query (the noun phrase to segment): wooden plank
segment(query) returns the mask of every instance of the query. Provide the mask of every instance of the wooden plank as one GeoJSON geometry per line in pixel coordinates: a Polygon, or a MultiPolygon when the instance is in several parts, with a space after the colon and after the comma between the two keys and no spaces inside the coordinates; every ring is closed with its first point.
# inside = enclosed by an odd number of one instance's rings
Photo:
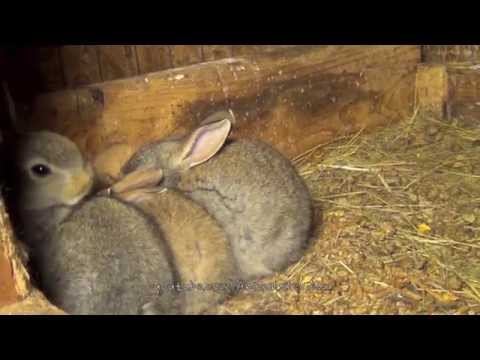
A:
{"type": "Polygon", "coordinates": [[[42,91],[55,91],[64,89],[66,85],[61,60],[60,47],[56,46],[52,46],[48,47],[42,47],[37,50],[37,66],[41,79],[42,87],[42,91]]]}
{"type": "Polygon", "coordinates": [[[65,80],[68,88],[72,88],[99,82],[101,81],[100,70],[98,59],[97,50],[95,46],[76,46],[66,46],[62,47],[61,52],[65,76],[65,80]]]}
{"type": "Polygon", "coordinates": [[[417,69],[416,80],[416,106],[418,106],[419,111],[430,113],[437,117],[444,118],[448,96],[448,77],[445,65],[429,64],[420,64],[417,69]]]}
{"type": "Polygon", "coordinates": [[[19,302],[9,305],[0,308],[0,315],[67,315],[65,312],[50,303],[46,297],[38,290],[34,289],[26,298],[19,302]]]}
{"type": "Polygon", "coordinates": [[[172,67],[172,64],[169,47],[166,45],[137,45],[136,48],[139,69],[139,73],[142,74],[168,69],[172,67]]]}
{"type": "Polygon", "coordinates": [[[232,52],[233,56],[238,57],[238,56],[245,57],[256,58],[267,55],[281,54],[284,50],[288,50],[295,47],[302,47],[299,45],[233,45],[232,52]]]}
{"type": "Polygon", "coordinates": [[[138,67],[134,45],[101,45],[97,47],[100,67],[100,73],[103,81],[107,81],[134,76],[138,74],[138,67]]]}
{"type": "Polygon", "coordinates": [[[72,138],[89,156],[93,156],[112,144],[124,141],[136,147],[176,132],[184,132],[196,126],[213,111],[227,107],[232,108],[237,117],[232,136],[262,139],[276,147],[287,156],[293,157],[318,144],[365,127],[368,128],[411,116],[413,112],[416,67],[420,61],[420,46],[306,46],[284,49],[282,55],[273,54],[254,61],[247,59],[228,59],[150,74],[146,77],[109,82],[65,93],[45,94],[37,97],[33,109],[32,125],[58,131],[72,138]]]}
{"type": "Polygon", "coordinates": [[[466,120],[470,122],[478,122],[480,118],[480,69],[475,66],[447,66],[448,78],[448,91],[449,95],[448,104],[448,117],[454,117],[466,120]]]}
{"type": "Polygon", "coordinates": [[[176,45],[171,47],[172,61],[173,67],[181,67],[202,62],[203,61],[202,56],[202,45],[176,45]]]}
{"type": "Polygon", "coordinates": [[[28,295],[31,289],[30,279],[24,263],[24,258],[20,256],[18,244],[15,238],[10,219],[5,206],[3,198],[0,195],[0,303],[6,304],[23,298],[28,295]]]}
{"type": "Polygon", "coordinates": [[[417,106],[420,111],[430,113],[439,118],[455,118],[469,122],[477,122],[480,117],[480,70],[477,65],[460,64],[456,63],[447,65],[440,63],[431,62],[418,65],[416,80],[417,106]]]}
{"type": "Polygon", "coordinates": [[[233,45],[232,50],[232,54],[234,57],[249,56],[254,56],[258,53],[259,53],[261,49],[261,45],[233,45]]]}
{"type": "Polygon", "coordinates": [[[204,61],[209,61],[222,59],[231,57],[232,55],[232,46],[226,45],[203,45],[203,49],[204,61]]]}
{"type": "MultiPolygon", "coordinates": [[[[11,265],[9,260],[6,255],[1,243],[0,246],[0,307],[8,305],[15,302],[19,300],[19,296],[15,288],[15,283],[14,279],[12,275],[12,270],[11,265]]],[[[0,229],[0,232],[4,231],[0,229]]]]}
{"type": "Polygon", "coordinates": [[[222,80],[232,84],[228,88],[230,106],[237,115],[238,125],[234,132],[235,137],[244,138],[255,137],[272,144],[287,156],[292,158],[305,151],[342,135],[358,131],[363,128],[371,128],[410,116],[413,112],[415,69],[420,59],[420,49],[401,47],[390,48],[391,54],[378,47],[370,47],[370,55],[355,47],[334,47],[316,47],[316,51],[305,51],[305,48],[293,48],[288,51],[296,56],[291,58],[274,54],[268,62],[270,66],[279,70],[259,82],[252,81],[252,76],[243,76],[241,67],[231,73],[231,78],[227,80],[227,75],[221,73],[222,80]],[[319,62],[315,58],[320,54],[326,55],[325,61],[319,62]],[[246,88],[250,88],[250,96],[245,93],[246,88]],[[302,67],[302,62],[310,65],[302,67]]]}
{"type": "Polygon", "coordinates": [[[424,45],[422,51],[425,62],[435,64],[450,64],[463,63],[476,64],[480,63],[480,45],[424,45]]]}

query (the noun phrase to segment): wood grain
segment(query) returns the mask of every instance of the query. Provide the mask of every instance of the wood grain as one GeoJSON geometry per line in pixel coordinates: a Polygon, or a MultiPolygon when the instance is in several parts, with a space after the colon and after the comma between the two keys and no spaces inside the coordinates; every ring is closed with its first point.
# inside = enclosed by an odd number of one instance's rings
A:
{"type": "Polygon", "coordinates": [[[448,64],[463,63],[476,64],[480,63],[480,45],[424,45],[422,51],[425,62],[437,64],[448,64]]]}
{"type": "Polygon", "coordinates": [[[139,71],[142,74],[168,69],[172,67],[172,63],[170,55],[170,48],[166,45],[137,45],[136,48],[137,57],[138,61],[139,71]]]}
{"type": "Polygon", "coordinates": [[[430,113],[439,118],[444,118],[446,107],[448,99],[448,78],[446,68],[446,66],[441,64],[420,64],[417,69],[416,80],[416,104],[420,111],[430,113]]]}
{"type": "Polygon", "coordinates": [[[0,195],[0,307],[9,304],[13,303],[27,296],[31,289],[28,274],[23,262],[19,255],[19,251],[18,244],[15,238],[11,223],[2,197],[0,195]]]}
{"type": "Polygon", "coordinates": [[[480,116],[480,70],[475,67],[461,66],[447,66],[448,80],[448,117],[456,117],[465,119],[469,121],[478,123],[480,116]]]}
{"type": "Polygon", "coordinates": [[[280,54],[285,50],[289,50],[292,48],[299,48],[303,46],[297,45],[233,45],[232,50],[233,56],[239,56],[243,57],[256,58],[261,57],[265,55],[269,55],[280,54]]]}
{"type": "Polygon", "coordinates": [[[106,81],[124,78],[134,76],[138,74],[138,66],[134,45],[102,45],[97,47],[99,62],[101,77],[103,81],[106,81]]]}
{"type": "Polygon", "coordinates": [[[11,265],[9,260],[6,256],[3,248],[0,243],[0,307],[8,305],[17,301],[20,299],[15,288],[15,284],[14,279],[12,275],[12,270],[11,265]]]}
{"type": "Polygon", "coordinates": [[[65,46],[61,48],[61,54],[67,87],[70,88],[96,83],[102,81],[100,73],[100,69],[98,59],[97,48],[94,46],[65,46]]]}
{"type": "Polygon", "coordinates": [[[203,61],[202,54],[202,45],[176,45],[171,47],[172,61],[173,67],[181,67],[202,62],[203,61]]]}
{"type": "Polygon", "coordinates": [[[232,55],[232,46],[224,45],[203,45],[203,49],[204,61],[209,61],[222,59],[231,57],[232,55]]]}
{"type": "Polygon", "coordinates": [[[293,157],[318,144],[344,134],[402,119],[413,113],[416,67],[420,61],[420,46],[387,46],[308,46],[285,48],[281,51],[255,60],[243,59],[228,59],[150,74],[146,77],[109,82],[71,91],[39,95],[35,101],[31,126],[56,130],[74,139],[89,156],[93,156],[114,143],[125,141],[137,147],[177,132],[185,132],[196,126],[209,114],[217,109],[232,108],[237,117],[232,136],[261,139],[273,145],[287,156],[293,157]]]}

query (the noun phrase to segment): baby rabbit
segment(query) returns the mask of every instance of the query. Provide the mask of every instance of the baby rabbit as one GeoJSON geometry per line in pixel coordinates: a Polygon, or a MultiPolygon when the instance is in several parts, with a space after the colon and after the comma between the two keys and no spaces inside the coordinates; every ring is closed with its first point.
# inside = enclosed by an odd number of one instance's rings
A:
{"type": "Polygon", "coordinates": [[[99,190],[103,189],[115,183],[119,178],[121,174],[121,168],[135,152],[133,147],[126,143],[116,143],[103,150],[93,159],[92,163],[95,173],[96,185],[99,190]]]}
{"type": "MultiPolygon", "coordinates": [[[[182,314],[196,314],[203,313],[213,306],[219,303],[235,291],[235,282],[238,278],[238,272],[230,245],[223,231],[215,220],[200,206],[173,189],[152,188],[148,186],[159,182],[162,175],[155,171],[150,176],[148,171],[142,172],[131,173],[136,177],[128,176],[121,181],[114,184],[111,189],[113,194],[127,202],[134,204],[151,217],[158,225],[171,251],[173,258],[173,262],[179,275],[180,282],[179,297],[182,314]],[[140,189],[129,191],[131,184],[139,185],[140,189]]],[[[126,162],[124,150],[126,146],[115,145],[106,151],[111,159],[123,164],[126,162]]],[[[97,174],[104,179],[113,179],[117,177],[116,169],[111,166],[97,167],[97,174]]],[[[101,164],[95,160],[94,164],[101,164]]],[[[101,159],[105,156],[102,152],[101,159]]]]}
{"type": "Polygon", "coordinates": [[[176,313],[173,291],[166,291],[159,297],[159,289],[175,281],[174,274],[168,259],[167,249],[162,243],[160,234],[156,225],[134,207],[116,199],[100,196],[87,199],[93,180],[93,173],[90,165],[85,162],[77,146],[66,138],[54,133],[44,131],[27,134],[19,144],[15,158],[16,182],[13,186],[18,196],[18,214],[25,231],[24,238],[32,248],[33,259],[40,276],[40,282],[46,295],[52,303],[70,314],[132,314],[148,312],[148,307],[153,303],[165,313],[176,313]]]}
{"type": "Polygon", "coordinates": [[[177,189],[204,207],[220,224],[225,231],[230,242],[241,274],[244,279],[264,276],[283,269],[293,262],[298,260],[309,238],[312,221],[312,210],[310,194],[306,186],[289,161],[267,144],[257,141],[238,140],[225,144],[231,128],[232,116],[229,112],[218,112],[210,116],[192,133],[182,138],[171,138],[145,146],[135,153],[121,171],[125,176],[142,169],[158,168],[163,170],[163,186],[177,189]]]}

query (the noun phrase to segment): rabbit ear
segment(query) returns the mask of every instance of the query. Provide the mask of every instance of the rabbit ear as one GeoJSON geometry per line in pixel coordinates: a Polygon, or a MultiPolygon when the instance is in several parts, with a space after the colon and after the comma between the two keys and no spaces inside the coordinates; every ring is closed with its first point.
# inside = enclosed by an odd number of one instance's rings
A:
{"type": "Polygon", "coordinates": [[[167,190],[166,188],[156,187],[152,187],[150,188],[138,189],[124,192],[114,195],[118,198],[130,203],[139,204],[143,202],[155,200],[155,196],[167,190]]]}
{"type": "Polygon", "coordinates": [[[190,168],[200,164],[208,160],[220,150],[227,138],[231,129],[231,123],[230,119],[226,118],[222,120],[204,125],[195,130],[185,141],[181,146],[180,155],[178,159],[180,165],[185,165],[190,168]]]}
{"type": "Polygon", "coordinates": [[[162,180],[163,176],[163,172],[161,169],[149,168],[137,170],[128,174],[119,181],[112,186],[111,189],[113,193],[123,193],[128,191],[150,187],[155,186],[162,180]]]}
{"type": "Polygon", "coordinates": [[[134,190],[125,192],[117,195],[118,197],[126,202],[132,203],[135,204],[139,204],[146,201],[152,200],[152,198],[151,194],[140,189],[141,190],[134,190]]]}
{"type": "Polygon", "coordinates": [[[233,125],[234,123],[235,125],[235,117],[233,112],[231,109],[227,111],[217,111],[214,113],[210,115],[201,122],[200,125],[205,125],[225,119],[229,119],[233,125]]]}

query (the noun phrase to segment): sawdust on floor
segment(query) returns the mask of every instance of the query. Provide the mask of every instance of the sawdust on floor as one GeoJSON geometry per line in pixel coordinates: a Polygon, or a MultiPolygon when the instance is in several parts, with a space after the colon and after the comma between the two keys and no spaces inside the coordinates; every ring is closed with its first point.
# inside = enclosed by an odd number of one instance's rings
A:
{"type": "Polygon", "coordinates": [[[328,144],[322,144],[294,160],[311,191],[318,214],[322,210],[315,240],[301,261],[293,265],[283,273],[251,284],[237,295],[211,312],[218,314],[479,314],[480,308],[480,125],[456,119],[448,122],[425,116],[414,115],[411,119],[369,134],[359,133],[328,144]]]}

